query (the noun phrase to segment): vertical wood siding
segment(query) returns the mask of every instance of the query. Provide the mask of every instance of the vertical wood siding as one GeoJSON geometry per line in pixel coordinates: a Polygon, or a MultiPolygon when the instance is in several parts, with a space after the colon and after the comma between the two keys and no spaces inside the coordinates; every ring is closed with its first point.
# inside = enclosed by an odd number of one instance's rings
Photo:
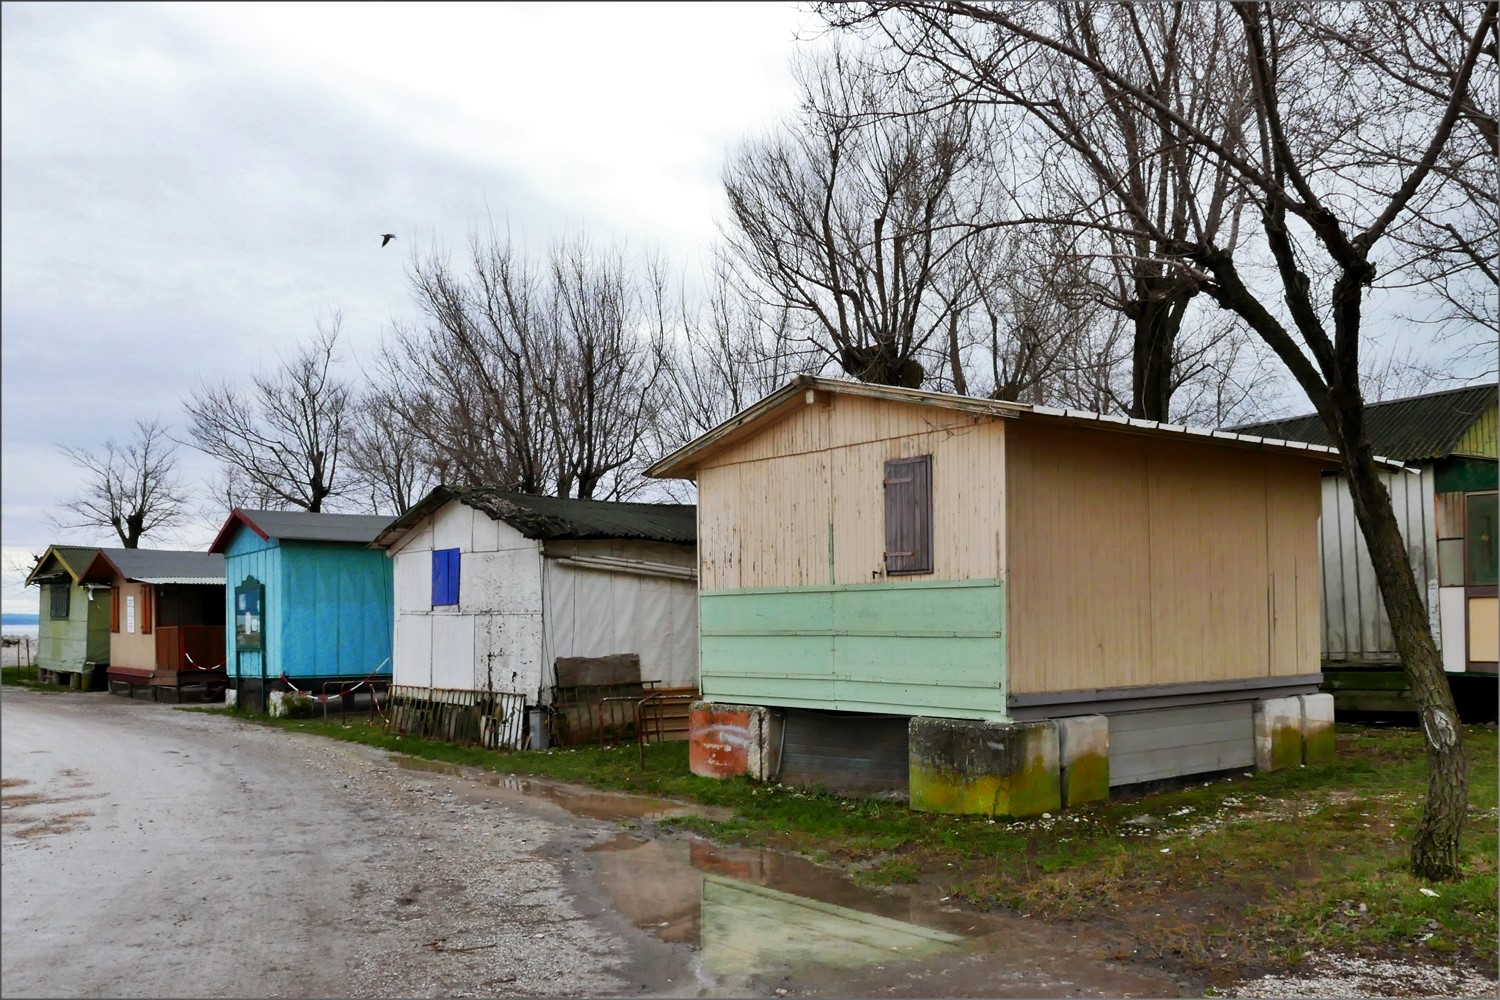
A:
{"type": "Polygon", "coordinates": [[[235,533],[225,552],[225,601],[226,671],[232,677],[260,678],[263,658],[267,678],[276,678],[284,671],[285,655],[279,625],[279,614],[285,598],[284,583],[278,541],[262,539],[254,532],[242,527],[235,533]],[[247,650],[242,656],[237,645],[235,629],[235,589],[252,576],[265,588],[262,610],[262,651],[247,650]]]}
{"type": "Polygon", "coordinates": [[[900,405],[857,397],[835,397],[833,401],[809,404],[758,435],[717,456],[699,472],[699,582],[704,589],[868,583],[884,579],[884,465],[891,459],[933,455],[933,573],[920,579],[952,580],[995,579],[1003,575],[1004,523],[1004,442],[1002,421],[927,407],[900,405]]]}
{"type": "Polygon", "coordinates": [[[1027,424],[1024,419],[1007,427],[1008,679],[1013,693],[1233,679],[1316,672],[1317,576],[1316,556],[1317,470],[1312,463],[1214,447],[1027,424]]]}
{"type": "MultiPolygon", "coordinates": [[[[1322,479],[1320,544],[1323,579],[1323,655],[1332,660],[1394,660],[1398,655],[1362,532],[1358,526],[1344,476],[1326,476],[1322,479]]],[[[1438,638],[1437,508],[1432,468],[1424,468],[1419,476],[1403,471],[1383,474],[1406,546],[1408,557],[1419,591],[1425,595],[1430,619],[1438,638]]]]}

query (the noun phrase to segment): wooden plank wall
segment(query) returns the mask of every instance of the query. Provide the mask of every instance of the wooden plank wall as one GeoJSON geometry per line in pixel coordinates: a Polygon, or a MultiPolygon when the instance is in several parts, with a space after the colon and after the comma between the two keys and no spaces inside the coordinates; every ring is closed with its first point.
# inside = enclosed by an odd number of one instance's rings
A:
{"type": "Polygon", "coordinates": [[[1317,561],[1318,470],[1312,463],[1223,448],[1027,423],[1024,419],[1007,427],[1009,645],[1007,663],[1012,694],[1247,678],[1317,672],[1317,561]]]}
{"type": "Polygon", "coordinates": [[[700,587],[709,589],[868,583],[884,580],[884,462],[890,459],[933,454],[934,573],[921,579],[953,580],[994,579],[1002,576],[1004,537],[1004,437],[997,418],[839,395],[806,405],[774,426],[715,457],[698,472],[700,587]]]}

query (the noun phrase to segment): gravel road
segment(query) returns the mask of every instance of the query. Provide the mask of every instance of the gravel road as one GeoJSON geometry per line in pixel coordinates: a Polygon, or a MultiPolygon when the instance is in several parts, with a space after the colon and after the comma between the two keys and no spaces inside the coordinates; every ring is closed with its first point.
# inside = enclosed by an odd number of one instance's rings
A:
{"type": "Polygon", "coordinates": [[[263,996],[667,995],[699,993],[689,952],[638,931],[607,906],[580,872],[584,849],[613,836],[614,825],[577,818],[540,802],[533,807],[465,802],[445,776],[414,774],[380,751],[99,694],[63,696],[8,689],[0,697],[0,777],[5,785],[0,844],[5,889],[0,898],[0,994],[7,996],[263,996]]]}

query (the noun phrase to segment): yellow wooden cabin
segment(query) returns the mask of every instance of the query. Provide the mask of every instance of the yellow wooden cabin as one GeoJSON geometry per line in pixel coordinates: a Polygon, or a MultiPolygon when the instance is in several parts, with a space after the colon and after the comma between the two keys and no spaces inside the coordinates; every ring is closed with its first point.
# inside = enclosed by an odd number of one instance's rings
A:
{"type": "Polygon", "coordinates": [[[1331,703],[1319,688],[1320,580],[1318,537],[1321,474],[1339,464],[1330,448],[1026,405],[803,376],[653,465],[647,475],[697,481],[701,688],[704,698],[691,753],[695,772],[750,774],[836,788],[909,794],[914,806],[949,811],[1023,814],[1108,794],[1108,788],[1204,772],[1301,762],[1331,749],[1331,703]]]}

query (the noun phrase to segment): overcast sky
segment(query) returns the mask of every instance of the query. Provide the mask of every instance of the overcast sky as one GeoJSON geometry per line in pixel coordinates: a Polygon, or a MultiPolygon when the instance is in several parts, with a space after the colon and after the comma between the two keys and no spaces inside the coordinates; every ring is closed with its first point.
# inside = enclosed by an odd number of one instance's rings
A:
{"type": "MultiPolygon", "coordinates": [[[[112,5],[8,3],[1,7],[0,164],[0,309],[0,467],[5,611],[37,611],[37,593],[20,587],[31,556],[61,537],[46,519],[82,482],[57,445],[97,448],[110,435],[126,441],[137,419],[159,419],[183,435],[182,399],[200,380],[247,374],[292,352],[321,315],[340,308],[351,360],[367,358],[392,320],[412,312],[404,271],[414,248],[461,247],[470,229],[490,216],[539,245],[569,226],[660,248],[676,266],[696,269],[720,213],[719,169],[726,148],[789,111],[794,98],[787,60],[817,22],[791,4],[424,4],[112,5]],[[384,231],[399,238],[382,250],[384,231]]],[[[150,543],[198,548],[212,540],[211,526],[201,524],[150,543]]],[[[183,448],[188,479],[206,476],[212,465],[183,448]]],[[[118,544],[112,535],[68,532],[70,542],[118,544]]]]}

